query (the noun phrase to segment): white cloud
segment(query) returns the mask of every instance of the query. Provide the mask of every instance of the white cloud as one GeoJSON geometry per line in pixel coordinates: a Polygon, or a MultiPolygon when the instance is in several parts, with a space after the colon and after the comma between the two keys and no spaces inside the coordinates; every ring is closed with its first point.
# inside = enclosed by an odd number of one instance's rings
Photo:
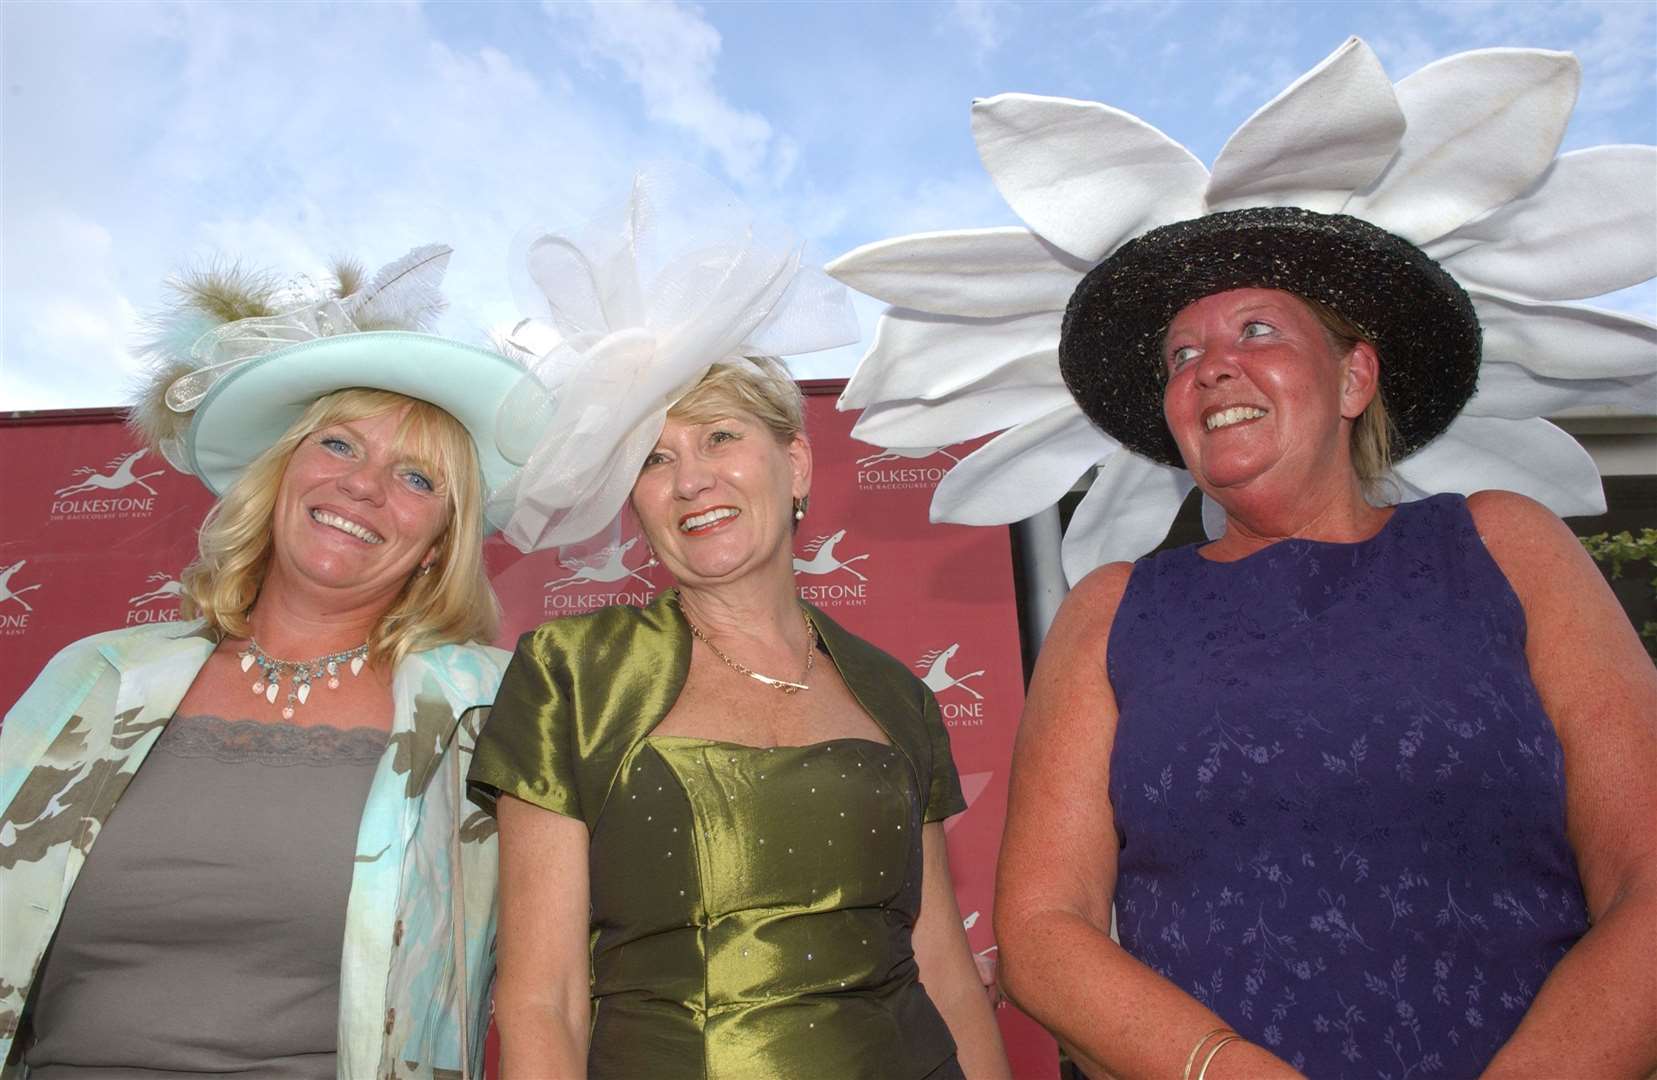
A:
{"type": "Polygon", "coordinates": [[[1381,61],[1384,69],[1395,82],[1445,54],[1442,49],[1421,31],[1402,21],[1379,34],[1366,36],[1365,40],[1374,50],[1381,61]]]}
{"type": "Polygon", "coordinates": [[[964,35],[971,44],[974,61],[980,65],[993,53],[1000,48],[1006,36],[1006,23],[1013,10],[1002,0],[954,0],[943,17],[946,26],[964,35]]]}
{"type": "MultiPolygon", "coordinates": [[[[1089,53],[1100,51],[1114,59],[1139,58],[1149,55],[1148,46],[1153,46],[1166,54],[1176,54],[1188,50],[1190,43],[1177,29],[1180,20],[1186,16],[1190,6],[1186,0],[1097,0],[1089,6],[1079,6],[1073,13],[1075,23],[1066,25],[1064,32],[1085,41],[1089,53]]],[[[1198,4],[1203,12],[1211,11],[1211,4],[1198,4]]]]}
{"type": "Polygon", "coordinates": [[[1373,41],[1395,79],[1406,75],[1431,61],[1460,50],[1501,46],[1545,48],[1574,52],[1582,62],[1584,74],[1570,145],[1587,145],[1607,141],[1652,141],[1657,131],[1650,118],[1657,95],[1657,64],[1652,63],[1657,44],[1657,4],[1624,0],[1574,0],[1518,3],[1485,1],[1449,3],[1427,0],[1395,7],[1397,36],[1384,35],[1373,41]],[[1646,131],[1636,138],[1627,131],[1627,116],[1610,117],[1631,108],[1647,115],[1646,131]]]}
{"type": "Polygon", "coordinates": [[[1230,72],[1223,77],[1213,96],[1216,106],[1227,107],[1241,101],[1245,102],[1251,99],[1259,99],[1266,84],[1262,78],[1250,72],[1230,72]]]}
{"type": "Polygon", "coordinates": [[[136,311],[115,281],[113,238],[105,228],[57,207],[7,225],[4,242],[4,261],[9,277],[3,297],[5,362],[0,388],[7,408],[49,408],[85,404],[67,392],[87,382],[126,385],[138,369],[125,347],[136,326],[136,311]],[[37,370],[27,359],[40,355],[54,356],[54,362],[37,370]]]}
{"type": "Polygon", "coordinates": [[[1177,70],[1186,73],[1200,69],[1207,80],[1217,80],[1220,85],[1212,100],[1222,109],[1242,108],[1252,112],[1280,92],[1311,65],[1299,61],[1307,50],[1299,46],[1299,24],[1293,16],[1295,5],[1262,4],[1215,8],[1203,13],[1207,26],[1200,43],[1188,43],[1187,54],[1195,51],[1200,60],[1188,54],[1177,70]]]}
{"type": "Polygon", "coordinates": [[[514,311],[505,266],[512,233],[538,215],[560,220],[594,206],[627,177],[637,143],[600,103],[577,99],[556,71],[536,77],[499,49],[450,47],[414,5],[236,7],[204,4],[156,8],[137,4],[90,7],[5,6],[6,78],[3,295],[5,376],[0,398],[8,408],[110,405],[128,398],[135,310],[151,310],[162,299],[161,281],[181,268],[228,257],[285,274],[322,272],[333,256],[353,256],[374,267],[419,244],[446,240],[458,249],[447,283],[452,308],[441,329],[470,340],[514,311]],[[101,72],[97,94],[58,72],[101,72]]]}
{"type": "Polygon", "coordinates": [[[717,70],[722,47],[722,36],[695,5],[627,0],[573,5],[548,1],[545,9],[563,25],[579,26],[592,53],[614,65],[640,92],[650,118],[687,131],[715,154],[728,174],[743,184],[766,178],[775,183],[785,180],[795,161],[791,150],[775,146],[772,126],[761,114],[734,106],[718,89],[717,70]]]}
{"type": "MultiPolygon", "coordinates": [[[[165,275],[219,254],[286,272],[318,272],[341,253],[376,266],[423,242],[449,241],[457,250],[446,285],[452,304],[440,330],[470,340],[517,314],[506,269],[510,238],[527,224],[569,225],[619,201],[635,166],[663,159],[690,160],[724,173],[761,214],[795,228],[819,260],[896,233],[1014,222],[978,162],[967,119],[972,96],[1014,90],[1099,100],[1143,116],[1208,161],[1248,113],[1356,31],[1372,42],[1395,78],[1450,52],[1499,43],[1575,49],[1584,61],[1583,96],[1566,145],[1655,140],[1657,8],[1648,3],[1334,4],[1127,2],[1051,8],[1051,18],[989,0],[981,4],[495,4],[1,4],[0,159],[1,408],[114,404],[123,398],[132,313],[154,307],[165,275]]],[[[802,359],[806,375],[849,374],[860,347],[802,359]]],[[[1653,286],[1618,301],[1649,311],[1653,286]]]]}

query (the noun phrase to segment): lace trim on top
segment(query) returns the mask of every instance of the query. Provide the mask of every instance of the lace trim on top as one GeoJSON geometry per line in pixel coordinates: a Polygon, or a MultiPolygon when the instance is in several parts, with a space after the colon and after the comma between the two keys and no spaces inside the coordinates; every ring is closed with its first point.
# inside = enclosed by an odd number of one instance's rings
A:
{"type": "Polygon", "coordinates": [[[360,727],[342,729],[327,725],[301,726],[283,722],[231,721],[210,715],[172,717],[159,738],[155,749],[180,758],[210,758],[223,763],[253,763],[270,766],[290,766],[373,765],[383,755],[389,734],[379,729],[360,727]]]}

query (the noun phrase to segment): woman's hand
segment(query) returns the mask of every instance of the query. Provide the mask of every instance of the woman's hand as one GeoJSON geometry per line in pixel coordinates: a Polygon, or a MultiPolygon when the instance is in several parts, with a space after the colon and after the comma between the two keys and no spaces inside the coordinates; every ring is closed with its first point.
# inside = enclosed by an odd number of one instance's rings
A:
{"type": "Polygon", "coordinates": [[[1535,501],[1510,492],[1488,491],[1469,497],[1468,506],[1488,551],[1509,580],[1524,609],[1530,674],[1564,751],[1567,835],[1575,854],[1592,927],[1547,977],[1518,1029],[1491,1064],[1487,1076],[1647,1076],[1657,1069],[1657,974],[1650,961],[1657,953],[1657,698],[1657,674],[1619,604],[1579,542],[1562,521],[1535,501]]]}
{"type": "Polygon", "coordinates": [[[495,1016],[500,1037],[502,1080],[578,1080],[585,1077],[590,1015],[588,834],[584,823],[503,794],[498,803],[500,851],[500,921],[495,1016]]]}

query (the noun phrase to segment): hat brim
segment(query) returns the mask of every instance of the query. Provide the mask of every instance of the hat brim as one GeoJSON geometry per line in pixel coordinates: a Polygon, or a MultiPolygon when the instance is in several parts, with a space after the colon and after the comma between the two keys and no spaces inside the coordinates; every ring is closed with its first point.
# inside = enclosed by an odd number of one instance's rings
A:
{"type": "Polygon", "coordinates": [[[493,491],[509,479],[518,466],[501,455],[495,435],[501,403],[524,375],[522,367],[500,354],[426,334],[398,331],[368,331],[305,342],[252,360],[219,379],[197,406],[186,441],[192,470],[216,495],[221,495],[255,458],[275,443],[313,402],[330,392],[355,387],[388,390],[434,404],[458,420],[473,436],[486,489],[493,491]]]}
{"type": "Polygon", "coordinates": [[[1183,458],[1162,414],[1167,371],[1161,352],[1165,330],[1178,311],[1203,297],[1238,288],[1276,288],[1327,304],[1360,328],[1380,356],[1380,391],[1395,431],[1391,453],[1396,461],[1415,451],[1446,429],[1475,390],[1482,335],[1469,297],[1453,278],[1415,245],[1360,219],[1288,207],[1264,207],[1217,213],[1161,227],[1123,245],[1082,279],[1066,307],[1059,348],[1059,370],[1085,415],[1122,445],[1163,464],[1183,466],[1183,458]]]}

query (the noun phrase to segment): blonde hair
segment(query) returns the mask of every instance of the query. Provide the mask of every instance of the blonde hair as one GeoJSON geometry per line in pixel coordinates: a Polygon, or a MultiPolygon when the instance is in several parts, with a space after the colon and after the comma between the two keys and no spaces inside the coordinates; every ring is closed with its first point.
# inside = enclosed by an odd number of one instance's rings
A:
{"type": "MultiPolygon", "coordinates": [[[[1392,447],[1395,433],[1378,383],[1374,396],[1354,423],[1350,439],[1351,459],[1366,499],[1375,505],[1392,501],[1395,494],[1392,478],[1392,447]]],[[[1302,300],[1319,322],[1337,356],[1344,357],[1359,343],[1375,344],[1369,335],[1334,308],[1320,301],[1302,296],[1302,300]]]]}
{"type": "Polygon", "coordinates": [[[411,652],[443,644],[492,640],[499,626],[500,608],[486,575],[483,557],[483,491],[481,469],[471,436],[460,422],[438,406],[390,391],[350,387],[316,399],[274,444],[249,464],[208,514],[198,535],[198,556],[181,574],[183,618],[203,617],[214,630],[228,637],[248,637],[251,631],[248,619],[266,577],[272,552],[272,523],[279,489],[292,455],[307,436],[330,425],[369,418],[407,408],[395,436],[400,449],[430,466],[436,490],[447,498],[447,524],[438,541],[431,573],[415,573],[369,634],[370,659],[393,667],[411,652]]]}
{"type": "Polygon", "coordinates": [[[740,362],[716,363],[691,390],[671,406],[668,415],[673,419],[692,424],[710,422],[740,410],[756,416],[780,441],[785,442],[802,433],[804,426],[804,405],[802,393],[780,358],[766,356],[746,357],[740,362]]]}

